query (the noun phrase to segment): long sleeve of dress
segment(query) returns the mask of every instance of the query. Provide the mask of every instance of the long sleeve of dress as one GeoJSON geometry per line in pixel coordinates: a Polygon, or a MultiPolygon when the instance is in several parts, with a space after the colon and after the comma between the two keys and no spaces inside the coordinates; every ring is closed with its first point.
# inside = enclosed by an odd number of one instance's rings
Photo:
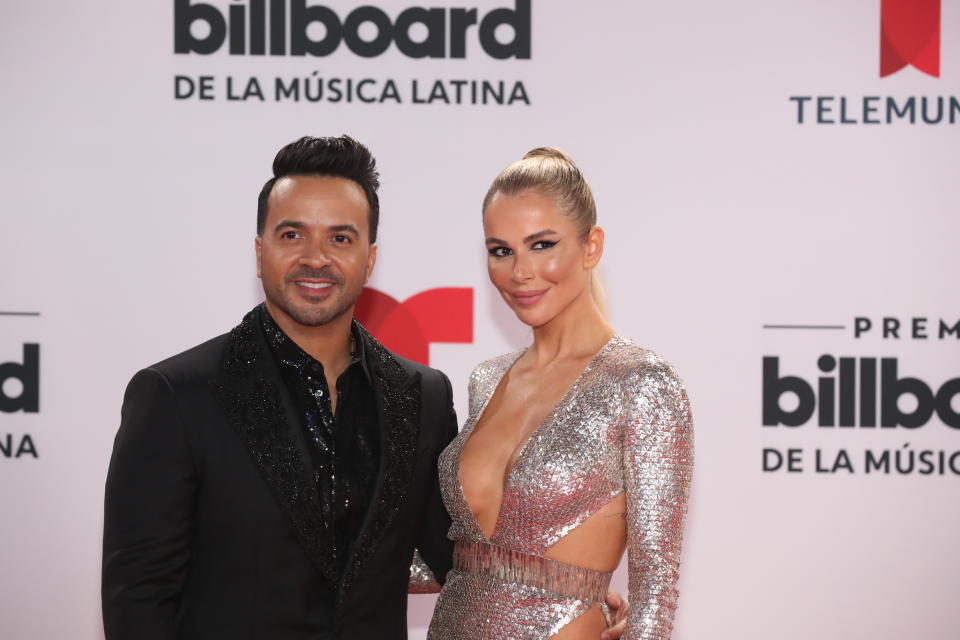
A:
{"type": "Polygon", "coordinates": [[[677,585],[682,532],[687,506],[693,459],[693,437],[690,405],[682,383],[670,365],[660,359],[639,371],[628,387],[634,395],[626,408],[628,418],[624,444],[624,467],[627,501],[627,531],[630,611],[623,640],[667,640],[671,634],[678,594],[677,585]]]}

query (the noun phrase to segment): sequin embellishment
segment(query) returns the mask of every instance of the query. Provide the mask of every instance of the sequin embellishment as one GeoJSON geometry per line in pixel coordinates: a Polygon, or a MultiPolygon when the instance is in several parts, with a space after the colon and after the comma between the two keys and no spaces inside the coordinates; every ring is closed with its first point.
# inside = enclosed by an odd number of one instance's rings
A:
{"type": "MultiPolygon", "coordinates": [[[[462,549],[492,545],[505,550],[492,553],[542,557],[551,546],[619,494],[625,492],[630,611],[623,640],[666,640],[670,636],[676,601],[680,545],[692,471],[692,424],[689,402],[679,377],[666,360],[620,336],[614,336],[602,349],[523,448],[506,482],[497,527],[489,540],[482,534],[464,497],[458,474],[460,451],[503,375],[523,352],[514,352],[480,364],[470,377],[469,417],[463,429],[438,460],[443,498],[453,522],[448,536],[462,549]]],[[[542,579],[542,569],[523,569],[536,563],[525,559],[517,568],[496,569],[504,562],[497,558],[490,572],[463,565],[451,571],[441,592],[428,635],[429,640],[545,640],[597,603],[598,594],[556,587],[557,577],[542,579]]]]}

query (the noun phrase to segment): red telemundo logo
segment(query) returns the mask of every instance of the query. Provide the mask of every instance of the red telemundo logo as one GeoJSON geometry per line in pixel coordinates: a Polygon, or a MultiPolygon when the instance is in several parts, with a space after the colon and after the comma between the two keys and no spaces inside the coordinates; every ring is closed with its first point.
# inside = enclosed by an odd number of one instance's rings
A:
{"type": "Polygon", "coordinates": [[[880,77],[886,77],[909,65],[934,77],[940,77],[940,38],[941,0],[881,0],[880,77]]]}
{"type": "Polygon", "coordinates": [[[418,293],[401,303],[389,295],[368,286],[355,306],[355,316],[385,347],[406,358],[429,366],[429,345],[436,342],[445,343],[469,343],[473,341],[473,292],[471,288],[437,288],[418,293]]]}

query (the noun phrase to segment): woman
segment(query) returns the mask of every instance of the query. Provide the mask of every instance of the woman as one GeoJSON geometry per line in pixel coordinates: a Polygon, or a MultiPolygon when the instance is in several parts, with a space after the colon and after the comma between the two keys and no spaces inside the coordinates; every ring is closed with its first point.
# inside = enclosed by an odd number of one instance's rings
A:
{"type": "Polygon", "coordinates": [[[447,576],[427,637],[433,640],[596,639],[608,624],[604,593],[625,548],[628,553],[630,610],[623,639],[668,639],[677,597],[678,558],[692,466],[692,427],[687,397],[676,373],[665,360],[614,332],[596,302],[592,273],[602,254],[605,233],[597,226],[592,192],[574,162],[556,149],[538,148],[504,170],[492,184],[482,204],[490,280],[520,320],[534,329],[531,347],[484,362],[473,371],[469,388],[469,417],[461,433],[442,454],[439,464],[443,498],[453,520],[449,536],[456,541],[454,568],[447,576]]]}

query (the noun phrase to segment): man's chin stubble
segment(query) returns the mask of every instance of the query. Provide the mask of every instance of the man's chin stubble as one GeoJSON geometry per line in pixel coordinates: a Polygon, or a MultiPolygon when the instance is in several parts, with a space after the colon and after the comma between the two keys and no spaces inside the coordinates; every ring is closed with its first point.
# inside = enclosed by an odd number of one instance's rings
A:
{"type": "Polygon", "coordinates": [[[326,311],[297,308],[295,304],[289,304],[286,299],[282,305],[273,303],[283,309],[286,314],[297,323],[305,326],[316,327],[325,325],[339,318],[353,307],[359,298],[362,291],[356,295],[353,299],[345,303],[341,301],[331,301],[340,303],[330,310],[326,311]]]}

